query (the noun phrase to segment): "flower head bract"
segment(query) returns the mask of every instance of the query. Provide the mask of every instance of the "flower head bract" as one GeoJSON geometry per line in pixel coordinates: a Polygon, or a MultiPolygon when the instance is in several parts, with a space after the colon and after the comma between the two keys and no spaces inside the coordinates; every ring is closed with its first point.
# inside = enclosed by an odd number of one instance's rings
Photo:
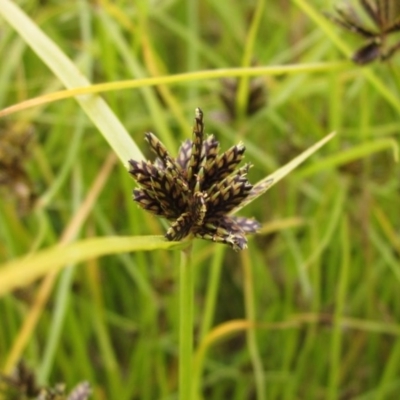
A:
{"type": "Polygon", "coordinates": [[[248,163],[237,169],[243,158],[245,147],[241,142],[220,154],[219,143],[212,134],[205,138],[204,132],[203,113],[199,107],[195,111],[195,120],[192,139],[188,139],[181,145],[176,158],[172,157],[158,138],[150,132],[146,133],[145,137],[152,150],[158,156],[154,162],[129,160],[131,174],[140,187],[134,190],[133,198],[141,207],[155,215],[161,216],[173,222],[164,236],[169,240],[180,240],[189,235],[230,245],[235,250],[241,250],[247,247],[246,234],[256,232],[260,225],[257,221],[248,218],[231,216],[233,212],[248,202],[249,198],[255,196],[253,185],[247,180],[247,173],[252,164],[248,163]]]}

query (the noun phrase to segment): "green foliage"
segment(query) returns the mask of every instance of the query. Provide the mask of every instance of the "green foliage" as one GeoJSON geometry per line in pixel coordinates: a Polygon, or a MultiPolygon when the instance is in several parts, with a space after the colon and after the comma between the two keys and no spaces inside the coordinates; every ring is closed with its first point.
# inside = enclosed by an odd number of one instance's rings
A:
{"type": "Polygon", "coordinates": [[[194,386],[193,399],[396,399],[400,391],[400,301],[400,247],[398,207],[400,200],[398,149],[400,99],[399,52],[385,62],[376,61],[362,68],[347,60],[361,46],[360,39],[332,24],[320,11],[332,12],[332,2],[296,0],[281,2],[198,2],[193,0],[117,1],[2,0],[0,8],[2,62],[0,68],[0,178],[0,367],[7,376],[21,358],[33,369],[39,386],[54,387],[60,381],[70,388],[83,381],[90,382],[94,399],[177,399],[179,352],[183,353],[194,386]],[[182,143],[190,137],[194,108],[201,107],[205,113],[206,133],[215,134],[224,150],[241,141],[246,148],[245,161],[255,165],[249,172],[249,181],[258,182],[262,196],[234,210],[262,222],[261,233],[249,240],[249,250],[237,253],[216,243],[194,240],[191,258],[184,258],[189,241],[169,242],[163,238],[168,226],[132,202],[133,181],[127,172],[128,160],[152,159],[143,140],[144,132],[153,131],[175,158],[182,143]],[[182,319],[184,332],[194,331],[194,369],[189,368],[191,340],[178,344],[182,319]],[[338,134],[302,165],[298,165],[329,140],[331,130],[338,134]],[[238,79],[225,94],[227,77],[238,79]],[[182,318],[192,303],[195,313],[182,318]]]}

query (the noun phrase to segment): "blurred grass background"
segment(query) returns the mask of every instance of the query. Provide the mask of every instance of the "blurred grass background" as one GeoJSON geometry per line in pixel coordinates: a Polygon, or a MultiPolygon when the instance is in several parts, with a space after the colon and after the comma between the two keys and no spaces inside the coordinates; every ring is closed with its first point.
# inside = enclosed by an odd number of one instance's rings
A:
{"type": "MultiPolygon", "coordinates": [[[[214,133],[225,149],[241,140],[246,144],[246,159],[255,165],[249,176],[253,183],[277,169],[334,129],[339,134],[304,165],[240,213],[262,221],[262,233],[250,240],[249,249],[240,254],[210,242],[195,241],[194,262],[196,285],[195,310],[195,371],[203,399],[397,399],[400,393],[400,219],[399,215],[400,169],[393,156],[399,133],[399,54],[388,63],[360,68],[349,63],[330,36],[339,34],[349,48],[356,49],[361,41],[326,22],[313,19],[313,12],[332,10],[333,1],[223,2],[187,0],[129,1],[85,1],[30,0],[16,2],[47,36],[53,40],[90,82],[99,83],[234,67],[299,65],[343,61],[342,65],[323,72],[265,75],[246,81],[203,79],[178,84],[110,91],[101,94],[146,157],[151,157],[143,140],[145,130],[157,133],[174,155],[183,139],[190,137],[194,108],[200,106],[204,112],[207,133],[214,133]],[[252,110],[246,110],[249,98],[256,103],[252,110]]],[[[0,298],[0,365],[8,371],[17,357],[25,360],[42,383],[66,382],[68,388],[85,379],[92,383],[95,399],[177,399],[178,277],[179,253],[158,250],[151,252],[120,253],[69,266],[57,275],[50,272],[43,281],[22,288],[0,298]],[[40,305],[44,282],[51,293],[49,300],[40,305]]],[[[72,98],[8,115],[0,120],[1,193],[0,210],[0,261],[6,261],[78,239],[117,235],[161,235],[166,225],[139,209],[131,200],[134,183],[109,146],[72,98]]],[[[0,68],[0,109],[60,89],[64,86],[20,36],[0,16],[0,47],[3,58],[0,68]]]]}

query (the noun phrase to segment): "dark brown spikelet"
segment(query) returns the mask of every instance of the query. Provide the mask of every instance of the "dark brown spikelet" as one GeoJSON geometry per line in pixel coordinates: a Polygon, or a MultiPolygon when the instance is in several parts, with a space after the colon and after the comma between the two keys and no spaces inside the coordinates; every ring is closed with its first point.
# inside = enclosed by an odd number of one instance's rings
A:
{"type": "Polygon", "coordinates": [[[27,215],[32,209],[37,196],[36,196],[33,183],[26,169],[26,165],[34,146],[34,137],[32,129],[24,127],[18,127],[10,124],[4,127],[0,127],[0,198],[9,198],[16,204],[19,215],[27,215]]]}
{"type": "Polygon", "coordinates": [[[4,396],[5,399],[13,399],[36,398],[40,392],[41,388],[37,384],[35,375],[33,371],[29,369],[23,361],[20,361],[17,365],[14,371],[10,376],[4,375],[0,373],[0,397],[4,396]]]}
{"type": "Polygon", "coordinates": [[[199,171],[201,158],[202,148],[204,134],[203,113],[198,107],[195,112],[195,124],[193,130],[193,137],[192,142],[191,153],[188,165],[187,172],[187,178],[189,187],[191,190],[195,186],[196,180],[196,176],[199,171]]]}
{"type": "Polygon", "coordinates": [[[258,231],[261,227],[261,224],[257,221],[253,219],[244,217],[232,217],[236,224],[240,227],[243,232],[248,233],[254,233],[258,231]]]}
{"type": "Polygon", "coordinates": [[[176,160],[171,157],[163,144],[155,135],[150,132],[145,134],[145,138],[148,142],[154,153],[158,155],[158,166],[162,165],[163,169],[169,168],[174,174],[174,175],[178,175],[179,166],[176,161],[176,160]]]}
{"type": "Polygon", "coordinates": [[[189,235],[230,245],[234,250],[241,250],[247,247],[246,234],[256,232],[260,225],[252,219],[230,216],[231,212],[243,204],[254,188],[247,178],[250,163],[236,170],[238,164],[242,161],[245,149],[242,143],[232,147],[223,153],[219,155],[219,144],[213,135],[204,136],[203,113],[198,107],[195,112],[195,120],[193,130],[192,140],[187,140],[181,145],[176,158],[172,158],[163,144],[151,133],[146,133],[146,138],[157,158],[154,162],[129,160],[130,173],[139,186],[134,192],[134,200],[143,208],[155,215],[163,216],[169,220],[173,221],[165,236],[169,240],[181,240],[189,235]]]}
{"type": "MultiPolygon", "coordinates": [[[[267,102],[267,90],[264,79],[260,78],[252,78],[249,82],[246,114],[250,116],[254,114],[265,106],[267,102]]],[[[225,78],[221,80],[222,87],[219,96],[226,109],[230,119],[236,119],[236,102],[238,87],[238,78],[225,78]]]]}
{"type": "Polygon", "coordinates": [[[87,382],[83,382],[79,384],[73,389],[72,390],[68,396],[67,400],[87,400],[91,394],[92,391],[89,383],[87,382]]]}
{"type": "Polygon", "coordinates": [[[182,170],[187,170],[187,168],[191,155],[192,141],[188,138],[181,146],[178,152],[177,161],[182,170]]]}
{"type": "Polygon", "coordinates": [[[142,161],[138,162],[133,160],[128,161],[131,165],[130,172],[134,178],[142,187],[151,189],[152,185],[152,178],[157,177],[159,168],[158,168],[150,162],[142,161]]]}
{"type": "Polygon", "coordinates": [[[13,374],[9,376],[7,376],[0,374],[0,398],[7,400],[26,400],[30,399],[41,400],[87,400],[91,394],[91,389],[89,384],[85,382],[78,384],[67,396],[66,387],[63,383],[57,384],[52,387],[48,386],[41,386],[37,385],[36,380],[35,373],[26,366],[24,362],[19,362],[13,374]]]}
{"type": "Polygon", "coordinates": [[[343,7],[337,7],[336,11],[336,15],[326,14],[326,16],[339,26],[360,36],[366,40],[365,44],[353,54],[352,59],[356,64],[367,64],[377,59],[386,60],[393,56],[400,48],[400,41],[398,40],[389,44],[389,36],[396,32],[400,31],[400,0],[358,0],[358,10],[353,6],[347,3],[343,4],[343,7]],[[363,22],[363,18],[358,11],[363,13],[368,21],[363,22]],[[369,27],[372,23],[373,27],[369,27]]]}
{"type": "Polygon", "coordinates": [[[244,230],[240,226],[232,217],[227,216],[217,219],[212,217],[207,224],[199,229],[196,233],[196,236],[200,237],[207,240],[211,240],[217,242],[230,245],[234,250],[244,250],[247,246],[247,241],[244,230]]]}
{"type": "Polygon", "coordinates": [[[218,216],[228,214],[248,196],[253,186],[247,181],[246,173],[250,166],[248,163],[247,165],[239,170],[236,174],[229,176],[220,182],[216,183],[211,189],[212,195],[209,202],[209,213],[218,216]]]}
{"type": "Polygon", "coordinates": [[[207,184],[209,186],[223,179],[232,173],[235,169],[238,164],[242,161],[245,150],[244,145],[240,142],[239,144],[232,147],[221,155],[216,156],[213,160],[206,164],[204,173],[207,184]]]}
{"type": "Polygon", "coordinates": [[[214,135],[210,135],[203,141],[202,156],[201,162],[204,163],[212,163],[218,155],[219,149],[219,142],[215,139],[214,135]]]}
{"type": "Polygon", "coordinates": [[[181,240],[189,234],[193,224],[193,219],[191,213],[188,211],[180,215],[174,223],[170,227],[165,235],[166,238],[171,241],[177,241],[181,240]]]}

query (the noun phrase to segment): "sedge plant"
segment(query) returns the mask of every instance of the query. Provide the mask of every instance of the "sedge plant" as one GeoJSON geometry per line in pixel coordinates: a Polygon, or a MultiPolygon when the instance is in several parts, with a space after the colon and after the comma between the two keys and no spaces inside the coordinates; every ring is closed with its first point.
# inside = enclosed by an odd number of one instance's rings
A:
{"type": "MultiPolygon", "coordinates": [[[[94,86],[82,76],[65,54],[11,1],[3,0],[1,12],[4,17],[69,90],[51,98],[48,94],[47,102],[69,97],[76,97],[81,107],[108,142],[111,148],[139,185],[134,190],[134,200],[139,206],[157,216],[164,217],[172,223],[164,236],[107,237],[81,240],[37,251],[28,258],[17,259],[3,265],[0,271],[0,294],[4,295],[16,288],[28,285],[47,274],[51,270],[56,273],[70,263],[110,254],[117,254],[128,251],[155,251],[161,249],[176,250],[181,252],[179,289],[180,293],[179,318],[180,327],[179,362],[179,391],[181,399],[190,399],[195,397],[192,379],[194,273],[192,263],[192,240],[198,238],[228,245],[239,252],[247,247],[247,235],[256,233],[260,225],[255,220],[236,216],[237,212],[264,193],[332,138],[333,134],[327,136],[283,167],[252,185],[247,178],[249,163],[239,168],[246,146],[245,140],[223,152],[219,152],[219,143],[213,135],[205,136],[203,113],[198,107],[195,112],[195,119],[192,138],[184,141],[175,158],[159,139],[151,133],[146,133],[146,139],[157,156],[155,162],[145,161],[141,151],[108,106],[96,93],[108,90],[119,90],[127,88],[196,80],[228,76],[293,73],[336,70],[343,67],[346,63],[327,63],[298,66],[251,68],[246,69],[206,71],[179,76],[170,76],[94,86]]],[[[43,98],[31,99],[29,104],[16,105],[9,113],[44,103],[43,98]]],[[[313,173],[312,166],[303,171],[304,176],[313,173]]],[[[329,159],[327,163],[328,167],[341,162],[329,159]]],[[[366,149],[363,154],[372,153],[372,149],[366,149]]],[[[390,147],[386,142],[384,148],[390,147]]]]}

